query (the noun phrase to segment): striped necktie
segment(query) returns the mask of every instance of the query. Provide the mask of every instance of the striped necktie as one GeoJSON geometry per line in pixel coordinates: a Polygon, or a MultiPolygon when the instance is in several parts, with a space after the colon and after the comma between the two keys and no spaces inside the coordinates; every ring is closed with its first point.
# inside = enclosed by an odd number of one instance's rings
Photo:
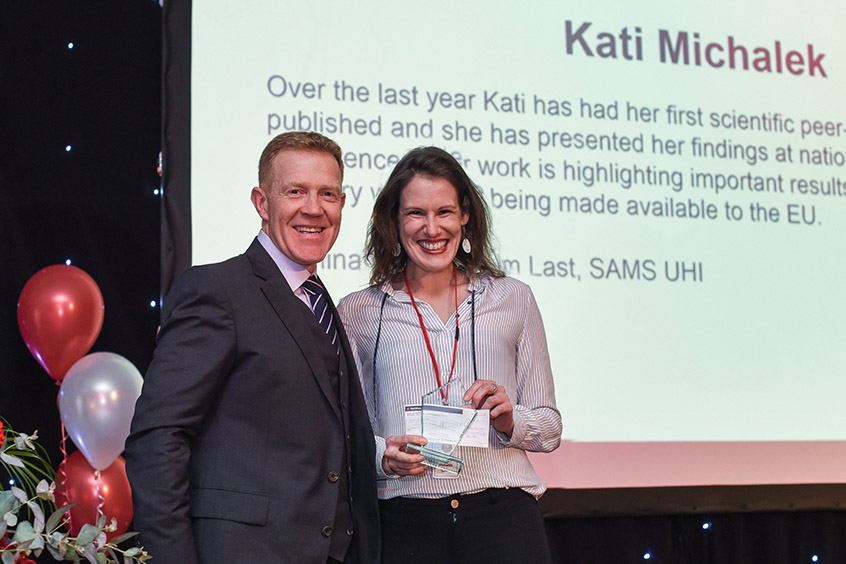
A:
{"type": "Polygon", "coordinates": [[[308,296],[312,310],[319,323],[326,333],[337,353],[339,353],[339,344],[337,331],[334,321],[333,315],[328,305],[325,289],[315,275],[311,275],[301,286],[303,292],[308,296]]]}

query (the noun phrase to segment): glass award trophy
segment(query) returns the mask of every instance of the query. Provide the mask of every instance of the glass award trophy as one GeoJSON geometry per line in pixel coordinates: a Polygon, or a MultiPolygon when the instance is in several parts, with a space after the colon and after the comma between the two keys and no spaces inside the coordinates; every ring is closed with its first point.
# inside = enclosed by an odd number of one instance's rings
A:
{"type": "MultiPolygon", "coordinates": [[[[417,451],[425,458],[422,464],[457,475],[462,471],[464,460],[454,455],[464,435],[475,419],[477,414],[475,409],[463,407],[462,397],[456,387],[452,394],[461,405],[451,405],[449,392],[449,386],[459,380],[453,380],[423,395],[419,406],[420,432],[428,441],[426,446],[407,443],[407,452],[417,451]]],[[[409,406],[412,410],[418,406],[409,406]]]]}

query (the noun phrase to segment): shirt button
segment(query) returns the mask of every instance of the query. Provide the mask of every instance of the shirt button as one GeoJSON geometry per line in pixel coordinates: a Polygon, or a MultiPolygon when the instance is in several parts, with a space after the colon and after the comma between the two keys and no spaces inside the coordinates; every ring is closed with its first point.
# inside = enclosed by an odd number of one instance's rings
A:
{"type": "Polygon", "coordinates": [[[322,530],[322,534],[327,537],[331,536],[333,531],[332,527],[328,526],[324,526],[322,530]]]}
{"type": "Polygon", "coordinates": [[[352,537],[354,532],[352,528],[348,528],[346,532],[348,536],[352,537]]]}
{"type": "Polygon", "coordinates": [[[459,502],[457,499],[453,499],[452,501],[451,499],[450,505],[452,508],[453,509],[457,509],[459,506],[459,502]]]}
{"type": "Polygon", "coordinates": [[[331,471],[328,475],[328,480],[333,483],[338,481],[339,479],[339,473],[335,471],[331,471]]]}

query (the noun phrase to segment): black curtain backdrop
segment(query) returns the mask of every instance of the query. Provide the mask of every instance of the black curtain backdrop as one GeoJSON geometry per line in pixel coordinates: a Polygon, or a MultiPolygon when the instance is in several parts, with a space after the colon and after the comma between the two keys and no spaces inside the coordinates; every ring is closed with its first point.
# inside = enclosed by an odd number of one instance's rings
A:
{"type": "Polygon", "coordinates": [[[773,512],[632,517],[572,518],[547,520],[547,530],[555,563],[566,564],[790,564],[843,563],[846,559],[846,513],[829,511],[821,512],[798,512],[773,512]]]}
{"type": "MultiPolygon", "coordinates": [[[[60,425],[56,402],[57,386],[29,354],[17,330],[16,303],[26,281],[41,268],[69,260],[92,276],[102,291],[105,304],[105,325],[91,352],[110,351],[128,358],[143,373],[151,359],[159,316],[161,198],[154,193],[161,183],[155,169],[161,144],[162,9],[155,0],[9,1],[0,10],[0,103],[3,143],[0,149],[0,342],[0,415],[28,434],[37,429],[55,464],[59,462],[60,425]]],[[[846,562],[846,514],[842,511],[762,511],[761,500],[747,512],[649,515],[650,498],[636,500],[646,515],[621,515],[599,506],[595,516],[567,516],[568,498],[584,513],[585,500],[564,492],[550,492],[541,505],[547,509],[547,527],[556,562],[584,564],[666,563],[789,564],[846,562]]]]}
{"type": "Polygon", "coordinates": [[[37,270],[69,260],[92,276],[103,293],[105,312],[104,326],[91,351],[110,351],[128,358],[143,373],[151,359],[160,309],[149,304],[159,300],[159,197],[155,193],[160,181],[155,168],[160,147],[161,8],[154,0],[12,2],[0,7],[0,99],[2,142],[0,152],[0,272],[0,414],[22,433],[37,430],[55,465],[59,462],[60,421],[56,404],[58,387],[26,349],[17,329],[16,304],[23,286],[37,270]]]}

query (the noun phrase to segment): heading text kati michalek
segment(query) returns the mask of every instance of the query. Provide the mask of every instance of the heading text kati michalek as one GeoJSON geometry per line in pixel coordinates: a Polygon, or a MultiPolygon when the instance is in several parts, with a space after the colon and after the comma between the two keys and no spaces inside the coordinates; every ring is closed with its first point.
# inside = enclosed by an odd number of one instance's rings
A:
{"type": "MultiPolygon", "coordinates": [[[[662,29],[657,32],[658,57],[661,63],[665,63],[701,66],[768,73],[800,75],[828,77],[822,63],[825,53],[816,53],[813,45],[809,43],[805,48],[793,49],[785,46],[778,40],[767,46],[749,46],[730,35],[723,41],[711,41],[702,37],[696,32],[679,31],[675,32],[662,29]]],[[[566,36],[566,51],[568,55],[581,54],[592,57],[642,61],[644,54],[643,38],[641,27],[622,27],[619,32],[591,29],[592,22],[584,22],[577,26],[568,19],[565,26],[566,36]]]]}

